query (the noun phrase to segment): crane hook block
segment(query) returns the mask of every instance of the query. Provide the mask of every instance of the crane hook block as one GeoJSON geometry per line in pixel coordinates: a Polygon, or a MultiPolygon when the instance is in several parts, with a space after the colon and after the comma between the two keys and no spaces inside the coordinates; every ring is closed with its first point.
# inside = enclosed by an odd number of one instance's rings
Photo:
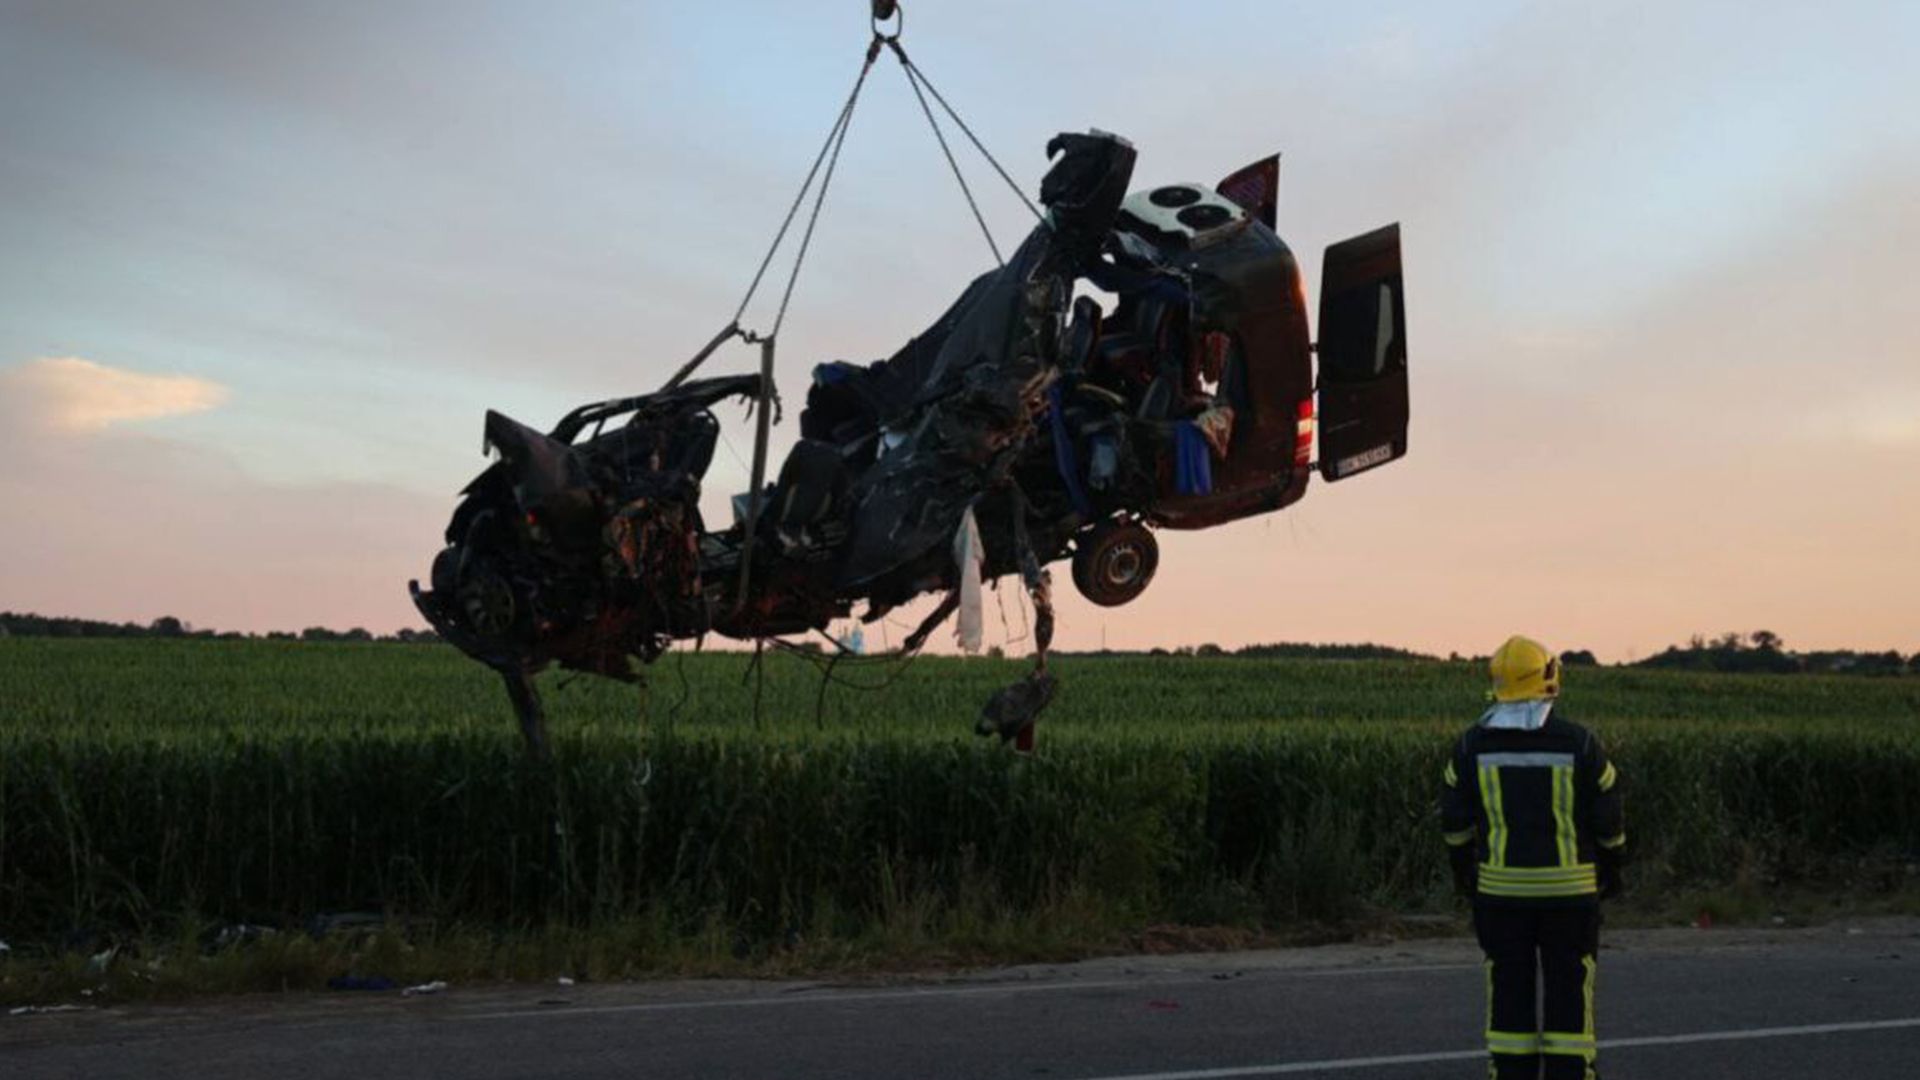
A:
{"type": "Polygon", "coordinates": [[[872,18],[877,23],[887,22],[892,19],[898,6],[897,0],[872,0],[872,18]]]}

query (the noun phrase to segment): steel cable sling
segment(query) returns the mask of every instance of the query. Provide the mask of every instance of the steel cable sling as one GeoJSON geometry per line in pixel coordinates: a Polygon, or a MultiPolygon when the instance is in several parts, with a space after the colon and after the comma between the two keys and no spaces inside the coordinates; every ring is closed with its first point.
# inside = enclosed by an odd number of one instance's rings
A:
{"type": "Polygon", "coordinates": [[[894,53],[962,193],[998,265],[1005,263],[975,198],[928,101],[929,93],[1037,220],[1047,220],[958,113],[905,52],[899,41],[905,16],[896,0],[872,0],[872,35],[857,77],[730,321],[662,386],[662,392],[680,386],[721,346],[736,337],[761,347],[760,380],[754,406],[756,425],[749,496],[734,612],[745,611],[750,591],[752,558],[765,497],[765,472],[773,411],[780,407],[773,376],[776,343],[825,204],[825,200],[865,82],[883,47],[894,53]],[[810,191],[815,196],[770,330],[763,334],[742,328],[741,322],[810,191]],[[890,19],[897,20],[892,34],[882,32],[881,25],[890,19]]]}

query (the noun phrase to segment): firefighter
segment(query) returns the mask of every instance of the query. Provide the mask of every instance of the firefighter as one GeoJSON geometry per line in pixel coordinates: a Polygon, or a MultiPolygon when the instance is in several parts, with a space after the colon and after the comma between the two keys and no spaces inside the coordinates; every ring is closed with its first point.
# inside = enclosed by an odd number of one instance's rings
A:
{"type": "Polygon", "coordinates": [[[1491,1077],[1553,1080],[1596,1080],[1594,997],[1601,898],[1617,895],[1626,849],[1620,776],[1591,732],[1565,718],[1557,702],[1562,674],[1559,659],[1536,641],[1515,635],[1491,658],[1491,707],[1457,741],[1442,774],[1441,823],[1457,887],[1471,897],[1476,935],[1486,957],[1487,1042],[1491,1077]]]}

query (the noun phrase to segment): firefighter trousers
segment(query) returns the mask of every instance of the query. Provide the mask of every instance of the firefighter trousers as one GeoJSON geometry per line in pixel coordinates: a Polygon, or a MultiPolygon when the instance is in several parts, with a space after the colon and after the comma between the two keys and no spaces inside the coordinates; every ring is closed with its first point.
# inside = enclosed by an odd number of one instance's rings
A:
{"type": "Polygon", "coordinates": [[[1595,1080],[1594,992],[1600,915],[1597,902],[1554,907],[1504,904],[1477,897],[1473,908],[1477,939],[1486,956],[1487,1000],[1486,1040],[1491,1062],[1489,1075],[1497,1080],[1595,1080]]]}

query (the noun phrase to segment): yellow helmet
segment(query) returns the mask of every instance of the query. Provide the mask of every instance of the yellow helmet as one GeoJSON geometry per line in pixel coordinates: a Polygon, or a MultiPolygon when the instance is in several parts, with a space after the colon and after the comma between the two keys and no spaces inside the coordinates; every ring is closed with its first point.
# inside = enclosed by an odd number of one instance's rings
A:
{"type": "Polygon", "coordinates": [[[1500,646],[1491,659],[1490,669],[1493,685],[1489,696],[1498,703],[1532,700],[1558,696],[1560,686],[1560,664],[1558,658],[1543,645],[1527,637],[1515,635],[1500,646]]]}

